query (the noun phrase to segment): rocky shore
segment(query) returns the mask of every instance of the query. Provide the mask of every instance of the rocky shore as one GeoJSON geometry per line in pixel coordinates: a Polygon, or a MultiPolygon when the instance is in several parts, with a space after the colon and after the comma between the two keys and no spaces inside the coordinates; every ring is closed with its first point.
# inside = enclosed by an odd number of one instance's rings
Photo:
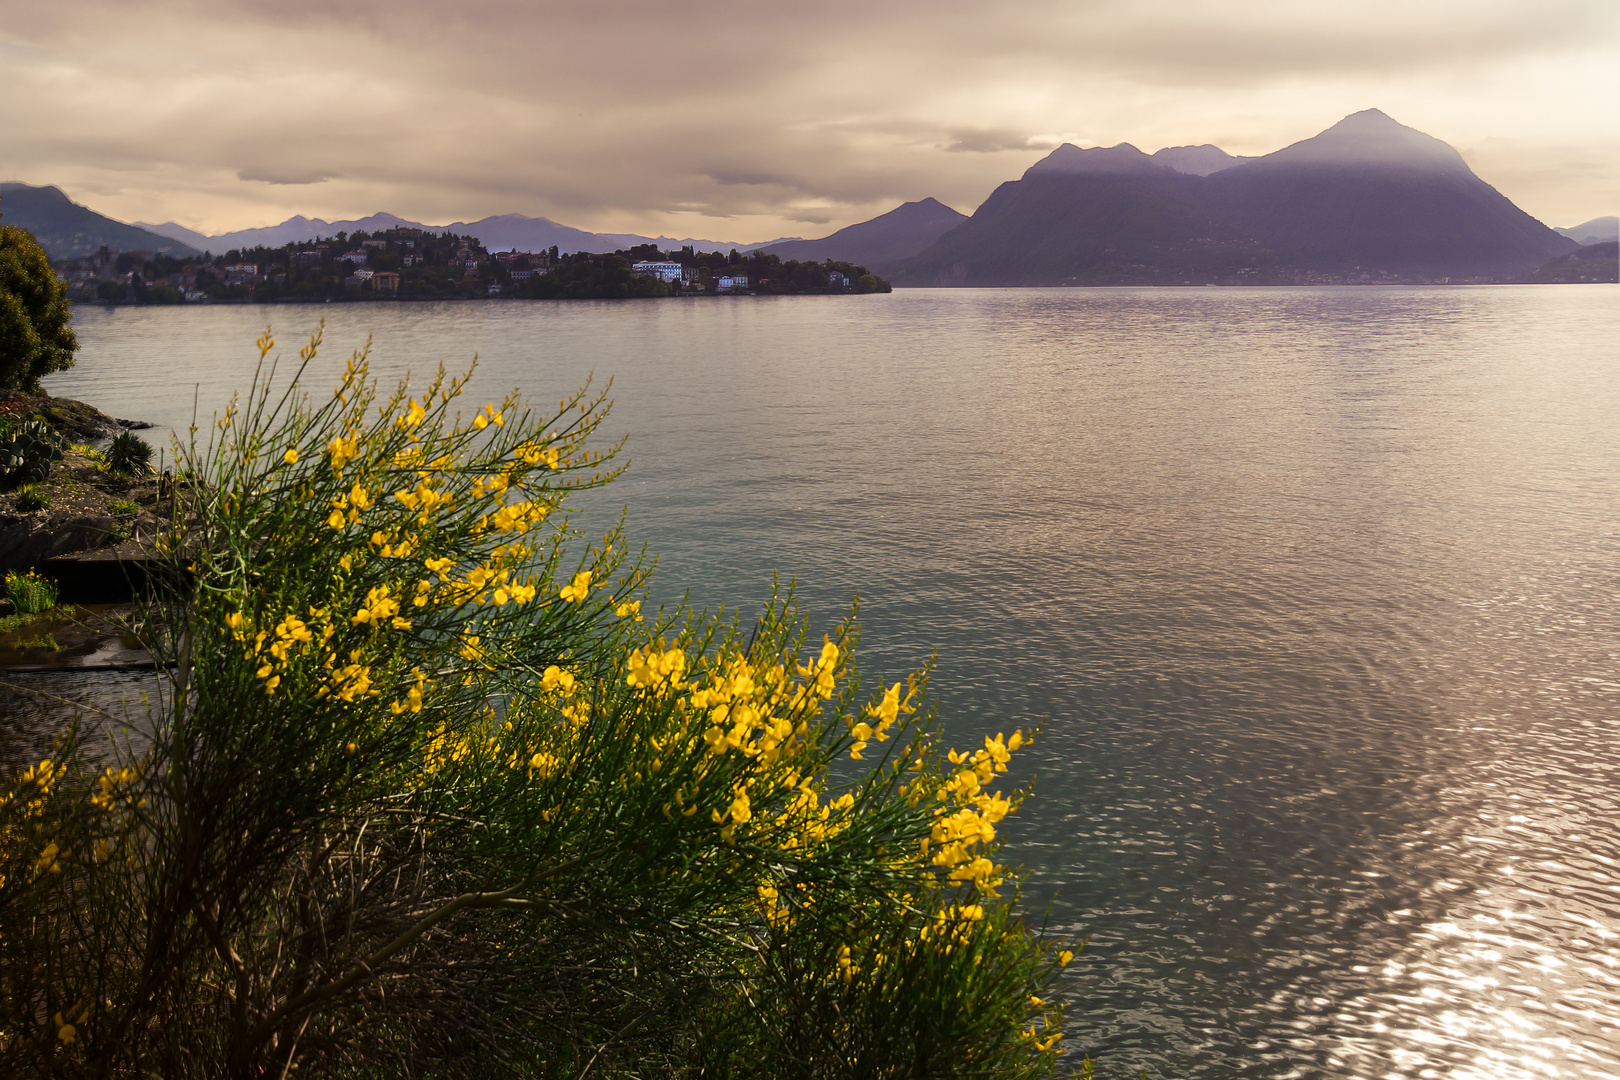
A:
{"type": "MultiPolygon", "coordinates": [[[[129,477],[116,474],[101,459],[94,445],[120,431],[149,426],[138,422],[118,420],[79,401],[42,395],[18,395],[0,402],[0,418],[22,421],[38,419],[49,425],[65,446],[63,456],[43,482],[30,486],[30,498],[37,508],[29,509],[21,487],[0,488],[0,573],[13,570],[61,571],[63,558],[99,553],[101,562],[139,557],[142,541],[149,541],[171,514],[170,479],[162,476],[129,477]]],[[[77,599],[73,581],[63,580],[64,598],[77,599]]]]}

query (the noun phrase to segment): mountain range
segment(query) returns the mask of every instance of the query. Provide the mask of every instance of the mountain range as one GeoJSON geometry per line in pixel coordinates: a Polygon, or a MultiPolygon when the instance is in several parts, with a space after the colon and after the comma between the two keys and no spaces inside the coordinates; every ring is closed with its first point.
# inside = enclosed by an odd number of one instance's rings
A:
{"type": "Polygon", "coordinates": [[[28,229],[52,258],[75,258],[92,254],[103,246],[122,251],[142,249],[182,257],[196,257],[203,249],[194,248],[182,239],[156,234],[140,227],[119,222],[73,202],[58,188],[51,186],[38,187],[20,183],[0,182],[0,223],[18,225],[28,229]]]}
{"type": "Polygon", "coordinates": [[[900,286],[990,285],[1257,284],[1508,280],[1526,275],[1579,246],[1526,214],[1474,174],[1454,148],[1372,109],[1353,114],[1319,134],[1262,157],[1235,159],[1212,147],[1178,147],[1149,156],[1130,144],[1083,149],[1067,143],[994,192],[971,217],[910,258],[874,268],[900,286]]]}
{"type": "Polygon", "coordinates": [[[55,188],[0,183],[6,222],[31,228],[54,258],[87,254],[102,246],[190,255],[311,240],[319,236],[407,227],[476,236],[488,249],[609,252],[651,242],[660,249],[765,251],[786,259],[847,261],[867,266],[902,286],[981,285],[1253,284],[1523,280],[1552,260],[1585,245],[1616,240],[1620,225],[1611,215],[1567,229],[1549,230],[1475,175],[1454,148],[1370,108],[1347,117],[1319,134],[1262,157],[1234,156],[1211,144],[1167,147],[1148,155],[1129,143],[1087,149],[1066,143],[990,194],[970,217],[928,197],[817,239],[786,238],[750,244],[587,232],[543,218],[511,214],[433,227],[385,213],[343,222],[296,216],[275,226],[207,236],[174,223],[126,225],[79,205],[55,188]]]}
{"type": "Polygon", "coordinates": [[[1601,243],[1620,241],[1620,216],[1606,216],[1593,219],[1571,228],[1555,228],[1556,232],[1571,239],[1584,246],[1601,243]]]}
{"type": "Polygon", "coordinates": [[[565,252],[607,253],[651,242],[664,251],[689,245],[704,251],[736,249],[743,252],[780,242],[772,240],[749,244],[686,238],[650,237],[633,234],[602,234],[583,231],[540,217],[510,214],[440,226],[427,225],[381,212],[360,219],[333,221],[296,216],[277,225],[208,236],[172,222],[160,224],[136,223],[139,228],[183,243],[199,251],[219,253],[258,246],[273,247],[358,231],[374,232],[403,227],[475,237],[490,251],[543,251],[555,245],[565,252]]]}
{"type": "Polygon", "coordinates": [[[919,201],[906,203],[874,219],[846,227],[822,239],[776,242],[762,248],[764,252],[777,255],[785,260],[820,261],[831,259],[869,266],[897,262],[921,251],[947,231],[968,220],[967,216],[929,197],[919,201]]]}

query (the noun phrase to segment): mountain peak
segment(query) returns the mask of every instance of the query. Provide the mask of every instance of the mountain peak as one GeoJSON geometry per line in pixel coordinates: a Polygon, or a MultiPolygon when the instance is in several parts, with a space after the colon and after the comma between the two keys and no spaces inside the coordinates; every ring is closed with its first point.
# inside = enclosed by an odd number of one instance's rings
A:
{"type": "Polygon", "coordinates": [[[1460,154],[1447,143],[1398,122],[1380,110],[1373,108],[1351,114],[1317,135],[1293,144],[1257,160],[1261,162],[1295,165],[1368,165],[1472,174],[1460,154]]]}
{"type": "Polygon", "coordinates": [[[1183,173],[1201,176],[1206,176],[1240,164],[1249,158],[1234,156],[1211,144],[1193,146],[1178,146],[1162,148],[1150,156],[1153,160],[1183,173]]]}
{"type": "Polygon", "coordinates": [[[1081,148],[1070,143],[1065,143],[1025,171],[1024,178],[1034,175],[1089,174],[1139,174],[1145,172],[1169,171],[1168,167],[1157,162],[1130,143],[1121,143],[1111,147],[1081,148]]]}

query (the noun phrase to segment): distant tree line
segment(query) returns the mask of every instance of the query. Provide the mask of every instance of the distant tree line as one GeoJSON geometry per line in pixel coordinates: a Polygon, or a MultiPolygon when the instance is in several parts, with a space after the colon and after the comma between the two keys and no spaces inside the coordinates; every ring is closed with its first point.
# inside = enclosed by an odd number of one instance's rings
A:
{"type": "Polygon", "coordinates": [[[691,246],[666,252],[649,243],[607,254],[560,252],[555,246],[542,253],[490,252],[475,237],[396,228],[376,233],[361,231],[274,247],[241,248],[191,261],[153,252],[103,252],[58,264],[76,300],[106,303],[175,304],[190,301],[243,302],[380,300],[385,299],[464,299],[494,296],[545,299],[597,299],[646,298],[719,291],[720,279],[729,275],[735,284],[725,291],[761,294],[858,293],[889,291],[889,284],[862,267],[848,262],[786,262],[771,253],[697,252],[691,246]],[[645,261],[677,263],[687,272],[685,281],[668,281],[634,272],[633,263],[645,261]]]}

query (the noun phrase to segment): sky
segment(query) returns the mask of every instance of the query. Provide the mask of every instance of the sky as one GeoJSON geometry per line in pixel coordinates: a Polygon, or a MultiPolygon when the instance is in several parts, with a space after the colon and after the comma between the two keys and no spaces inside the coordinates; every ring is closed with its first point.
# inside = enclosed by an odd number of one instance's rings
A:
{"type": "Polygon", "coordinates": [[[1620,210],[1620,5],[1614,0],[1002,0],[819,0],[815,1],[523,0],[0,0],[0,179],[58,185],[77,201],[124,221],[176,222],[209,234],[277,223],[294,214],[337,220],[386,211],[434,225],[518,212],[590,230],[748,242],[783,236],[819,236],[927,195],[967,212],[1058,144],[1218,145],[1234,154],[1263,154],[1316,133],[1349,113],[1372,107],[1455,146],[1480,176],[1548,225],[1568,226],[1620,210]]]}

